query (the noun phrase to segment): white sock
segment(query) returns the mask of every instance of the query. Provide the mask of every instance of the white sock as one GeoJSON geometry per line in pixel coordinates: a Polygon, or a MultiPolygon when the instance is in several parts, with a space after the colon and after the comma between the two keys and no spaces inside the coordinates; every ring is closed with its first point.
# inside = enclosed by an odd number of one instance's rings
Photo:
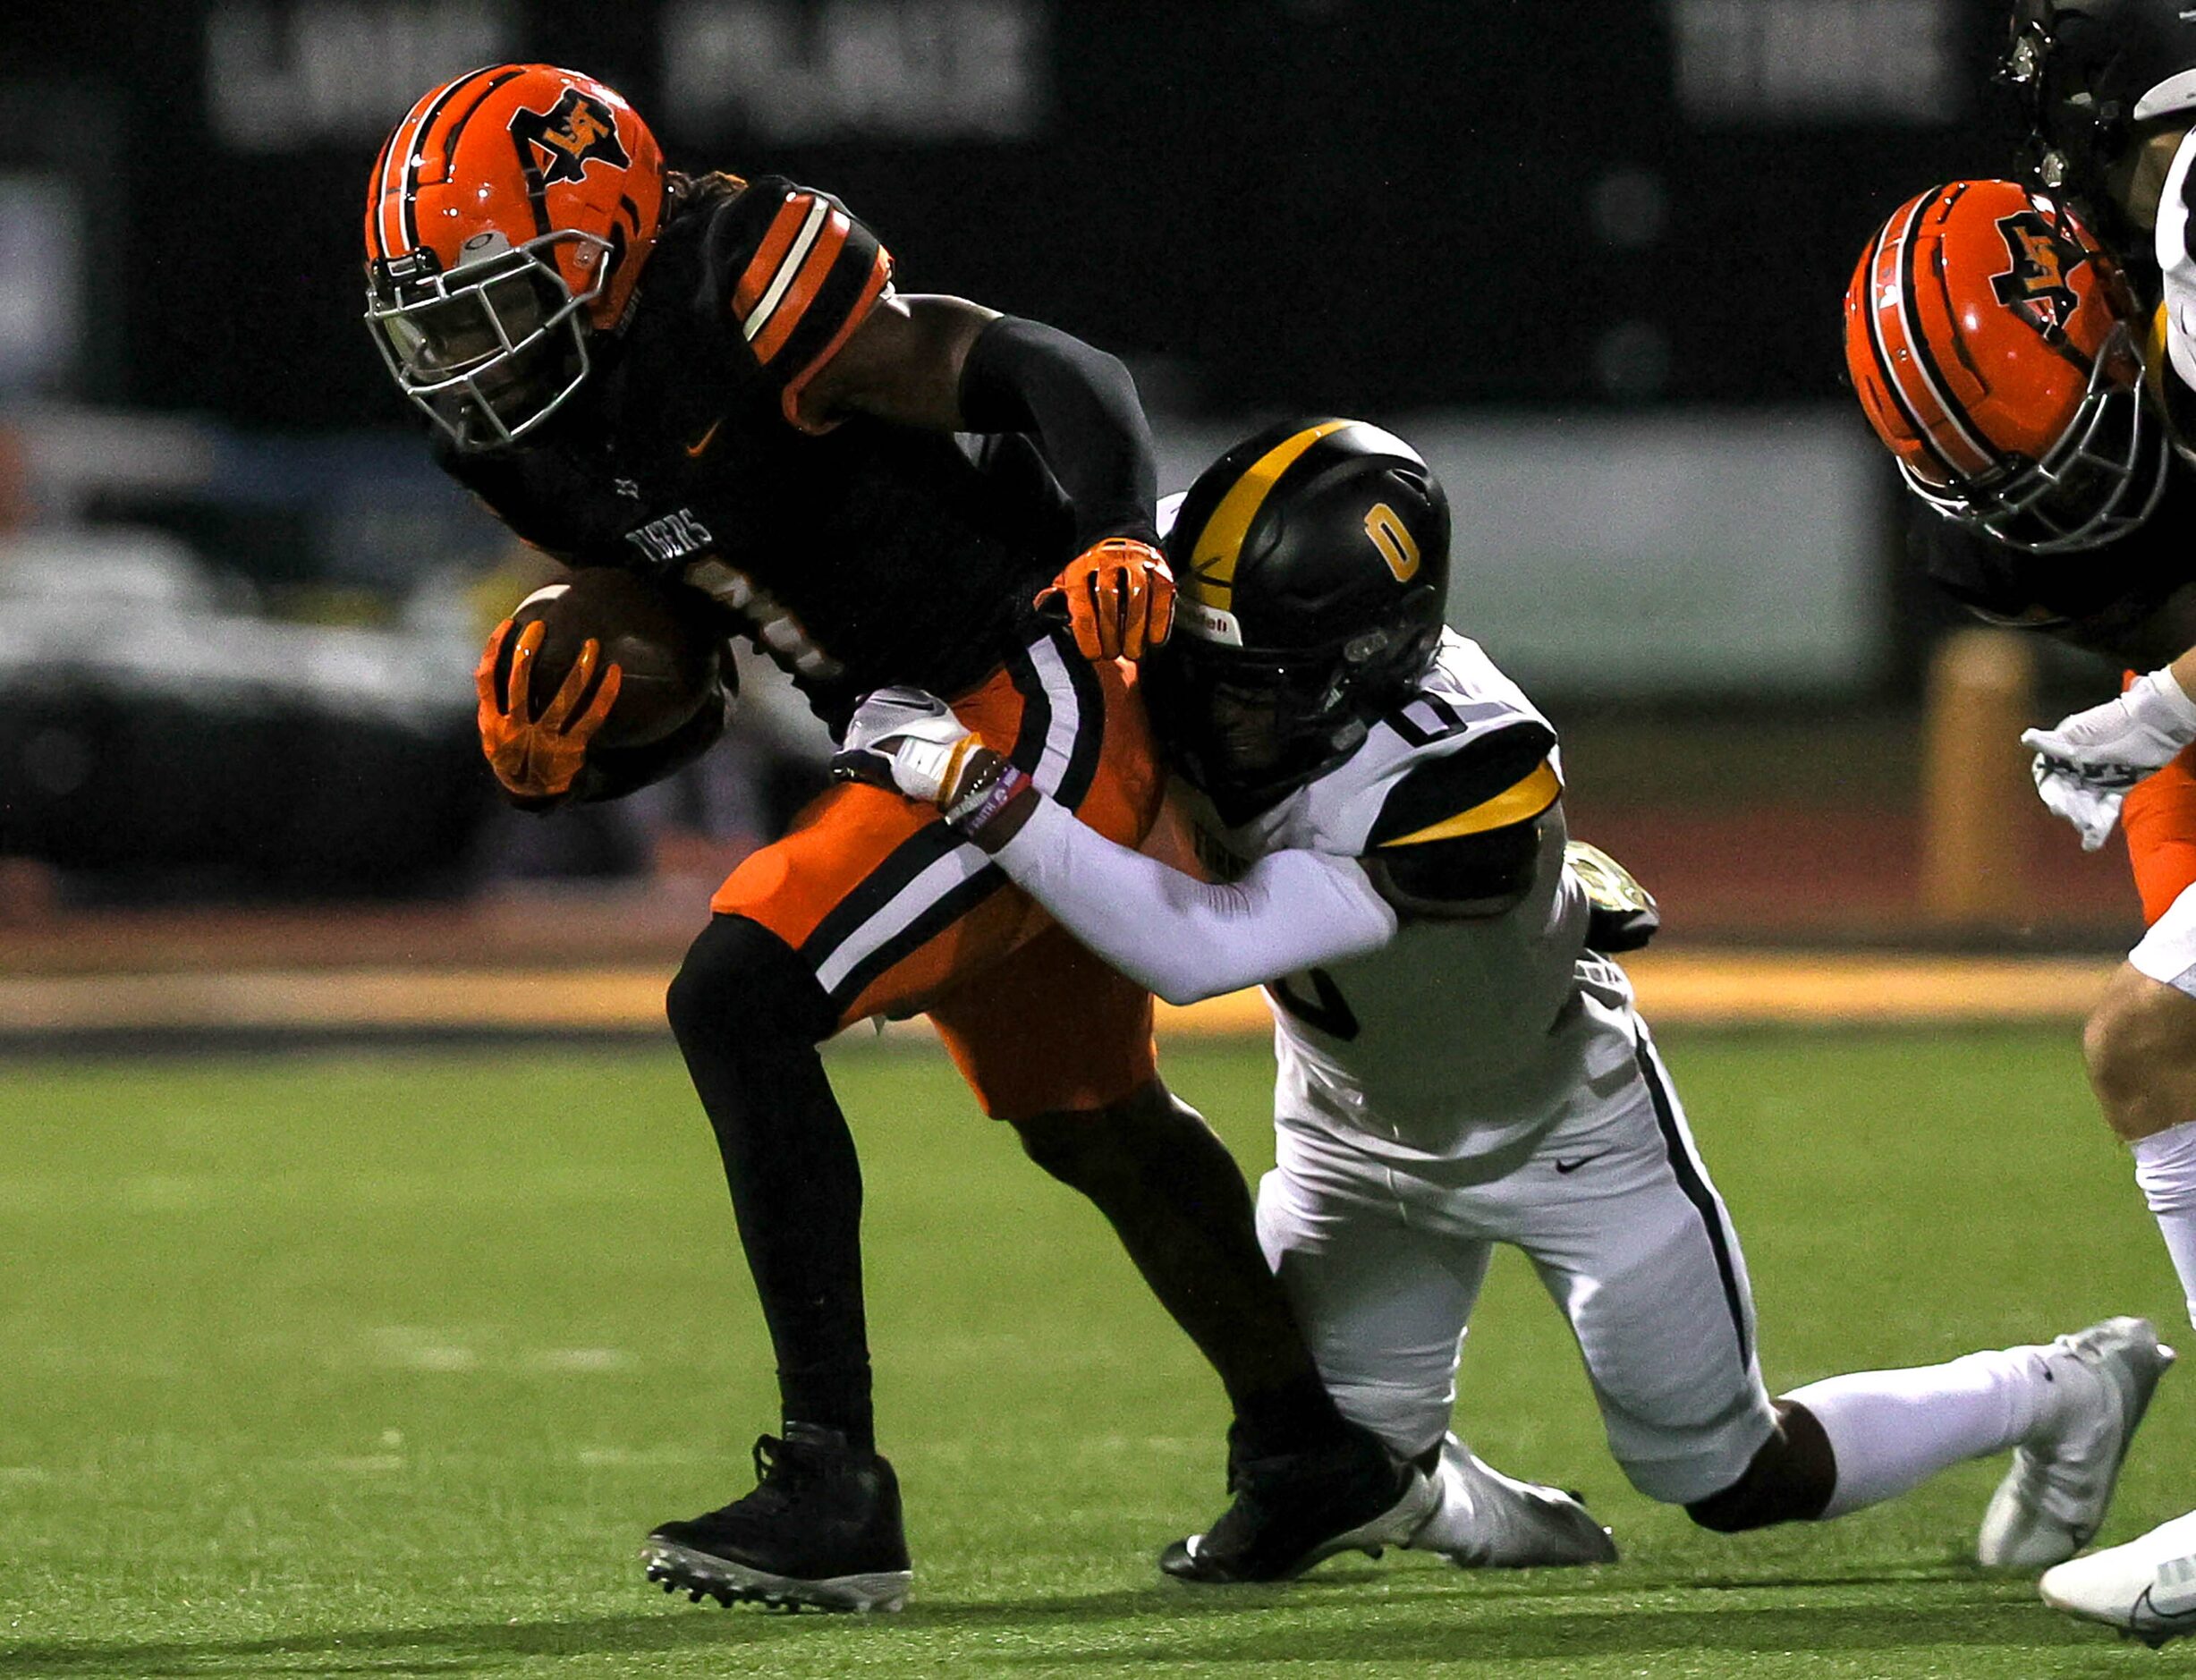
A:
{"type": "Polygon", "coordinates": [[[2137,1141],[2132,1146],[2136,1163],[2135,1176],[2156,1218],[2187,1298],[2192,1319],[2196,1321],[2196,1123],[2190,1122],[2137,1141]]]}
{"type": "Polygon", "coordinates": [[[1905,1492],[1952,1464],[2012,1448],[2036,1430],[2050,1390],[2039,1347],[1978,1353],[1934,1367],[1867,1372],[1833,1378],[1798,1389],[1785,1398],[1803,1406],[1821,1422],[1835,1453],[1838,1476],[1824,1517],[1838,1516],[1905,1492]]]}

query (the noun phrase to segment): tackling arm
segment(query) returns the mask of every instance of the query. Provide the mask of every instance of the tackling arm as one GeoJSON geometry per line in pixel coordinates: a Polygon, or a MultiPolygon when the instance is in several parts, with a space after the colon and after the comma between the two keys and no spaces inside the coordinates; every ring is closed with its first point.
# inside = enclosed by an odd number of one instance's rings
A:
{"type": "Polygon", "coordinates": [[[1234,884],[1208,884],[1111,842],[1040,794],[1017,832],[992,854],[1002,870],[1083,943],[1129,978],[1178,1005],[1224,994],[1311,966],[1333,963],[1378,949],[1393,938],[1399,919],[1354,860],[1295,849],[1267,854],[1234,884]]]}
{"type": "Polygon", "coordinates": [[[901,687],[871,693],[851,718],[831,772],[937,806],[950,824],[993,858],[1005,873],[1088,946],[1124,974],[1174,1003],[1187,1003],[1379,948],[1394,936],[1399,919],[1354,859],[1300,850],[1271,853],[1232,885],[1209,885],[1106,839],[1041,793],[1027,776],[980,742],[944,701],[920,690],[901,687]]]}

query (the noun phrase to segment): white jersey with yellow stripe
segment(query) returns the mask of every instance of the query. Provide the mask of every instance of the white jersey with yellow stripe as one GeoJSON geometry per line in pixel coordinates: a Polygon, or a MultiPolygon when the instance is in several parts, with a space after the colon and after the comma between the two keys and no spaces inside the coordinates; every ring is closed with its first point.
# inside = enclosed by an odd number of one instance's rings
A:
{"type": "Polygon", "coordinates": [[[2155,255],[2161,272],[2162,301],[2151,324],[2146,364],[2154,394],[2158,396],[2172,423],[2175,438],[2185,455],[2196,441],[2196,252],[2192,252],[2190,238],[2196,221],[2196,129],[2181,140],[2161,193],[2155,226],[2155,255]]]}
{"type": "Polygon", "coordinates": [[[1299,1162],[1337,1146],[1357,1158],[1369,1152],[1418,1175],[1461,1184],[1499,1178],[1528,1157],[1537,1141],[1632,1073],[1637,1052],[1629,987],[1618,968],[1583,948],[1590,908],[1584,887],[1565,864],[1559,756],[1547,721],[1474,642],[1450,632],[1414,696],[1378,722],[1350,758],[1240,827],[1228,827],[1194,797],[1190,807],[1209,861],[1226,871],[1286,851],[1396,863],[1415,848],[1511,831],[1534,846],[1529,887],[1497,914],[1405,914],[1378,947],[1283,977],[1266,987],[1277,1026],[1277,1121],[1284,1150],[1299,1162]]]}

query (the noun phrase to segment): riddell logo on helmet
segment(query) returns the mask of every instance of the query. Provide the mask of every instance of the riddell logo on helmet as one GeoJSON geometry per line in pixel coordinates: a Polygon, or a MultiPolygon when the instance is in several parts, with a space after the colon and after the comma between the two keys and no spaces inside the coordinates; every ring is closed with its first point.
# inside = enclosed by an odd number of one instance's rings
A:
{"type": "Polygon", "coordinates": [[[1996,300],[2028,319],[2051,343],[2060,338],[2081,301],[2068,281],[2070,269],[2087,260],[2086,254],[2073,250],[2073,262],[2069,264],[2070,246],[2039,211],[2029,210],[1997,219],[1997,226],[2014,266],[1992,279],[1996,300]]]}
{"type": "Polygon", "coordinates": [[[631,166],[631,158],[617,135],[615,115],[602,101],[574,89],[568,89],[555,107],[547,113],[521,109],[512,117],[508,130],[519,143],[522,160],[530,169],[537,165],[536,153],[547,163],[541,173],[544,183],[583,182],[587,165],[598,160],[621,167],[631,166]]]}

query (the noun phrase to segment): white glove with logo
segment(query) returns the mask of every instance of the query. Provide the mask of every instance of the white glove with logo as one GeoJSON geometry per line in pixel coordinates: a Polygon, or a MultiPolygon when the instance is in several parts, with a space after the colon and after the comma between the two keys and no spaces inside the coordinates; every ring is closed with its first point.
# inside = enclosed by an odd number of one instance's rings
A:
{"type": "Polygon", "coordinates": [[[863,698],[849,722],[841,751],[831,759],[831,773],[839,779],[865,782],[944,809],[958,798],[971,757],[982,744],[943,700],[920,688],[900,685],[877,691],[863,698]]]}
{"type": "Polygon", "coordinates": [[[1035,797],[1030,778],[968,730],[944,701],[919,688],[896,685],[865,696],[849,722],[842,749],[830,762],[834,777],[867,783],[937,807],[955,830],[989,852],[1006,843],[1020,824],[996,825],[1000,814],[1035,797]]]}
{"type": "Polygon", "coordinates": [[[2117,698],[2067,717],[2051,729],[2025,731],[2021,740],[2038,753],[2031,768],[2039,794],[2048,808],[2077,828],[2085,852],[2099,848],[2115,827],[2125,792],[2196,741],[2196,707],[2167,668],[2141,676],[2117,698]]]}

